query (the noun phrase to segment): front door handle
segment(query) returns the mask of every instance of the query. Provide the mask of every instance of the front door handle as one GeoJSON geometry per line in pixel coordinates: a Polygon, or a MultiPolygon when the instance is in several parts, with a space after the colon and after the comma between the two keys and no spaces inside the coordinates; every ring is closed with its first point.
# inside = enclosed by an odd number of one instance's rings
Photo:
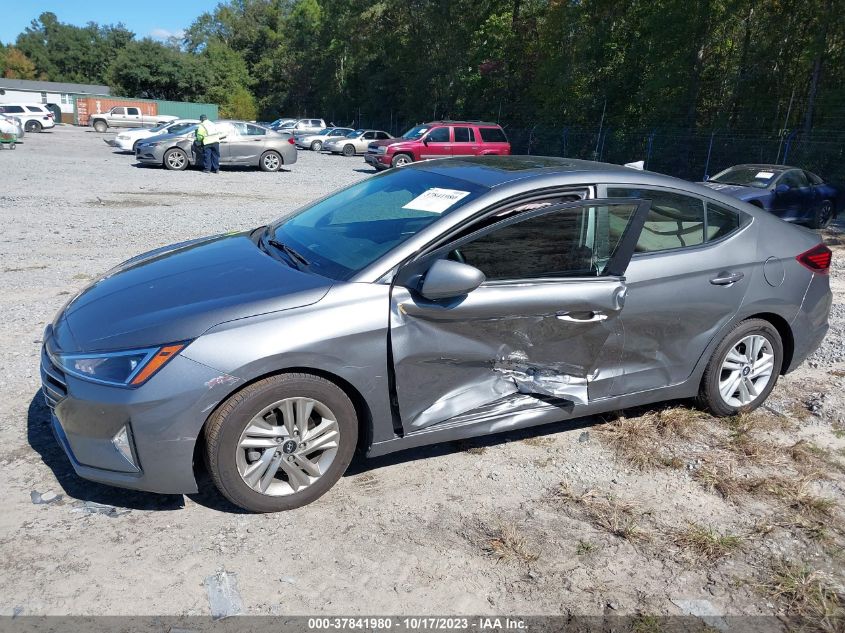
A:
{"type": "Polygon", "coordinates": [[[589,311],[576,313],[562,312],[557,314],[556,318],[562,321],[574,323],[586,323],[603,321],[607,319],[607,315],[601,312],[589,311]]]}
{"type": "Polygon", "coordinates": [[[716,277],[710,279],[710,284],[717,285],[727,286],[737,282],[744,278],[744,273],[738,272],[732,273],[725,271],[719,273],[716,277]]]}

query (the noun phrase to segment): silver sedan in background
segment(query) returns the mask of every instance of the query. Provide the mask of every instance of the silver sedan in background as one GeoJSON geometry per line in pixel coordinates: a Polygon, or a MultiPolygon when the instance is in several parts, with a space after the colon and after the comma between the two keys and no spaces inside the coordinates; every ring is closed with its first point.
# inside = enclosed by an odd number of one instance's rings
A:
{"type": "Polygon", "coordinates": [[[358,447],[372,456],[418,446],[534,426],[673,399],[692,398],[719,417],[752,410],[764,402],[781,375],[796,368],[819,346],[829,326],[831,252],[812,231],[785,223],[758,208],[702,186],[656,174],[593,162],[531,156],[486,156],[418,162],[361,181],[266,226],[166,246],[128,260],[89,285],[59,312],[44,334],[40,374],[55,433],[79,476],[118,486],[165,493],[196,493],[195,456],[203,455],[217,489],[238,506],[260,512],[294,509],[320,497],[342,476],[358,447]]]}
{"type": "Polygon", "coordinates": [[[323,150],[328,152],[341,154],[348,157],[367,152],[369,143],[375,140],[385,140],[395,138],[390,134],[382,130],[362,129],[358,129],[350,132],[344,136],[336,139],[330,139],[323,143],[323,150]]]}
{"type": "Polygon", "coordinates": [[[322,130],[314,134],[295,134],[294,139],[297,147],[317,151],[321,151],[324,143],[331,140],[335,140],[339,137],[344,137],[355,130],[350,128],[336,127],[330,127],[322,130]]]}
{"type": "MultiPolygon", "coordinates": [[[[279,171],[283,166],[294,164],[298,158],[292,135],[279,133],[257,124],[240,121],[217,121],[216,124],[222,136],[220,144],[220,166],[256,166],[265,171],[279,171]]],[[[202,165],[202,153],[199,147],[194,145],[195,133],[197,126],[193,125],[177,133],[151,137],[136,144],[135,156],[139,162],[148,164],[161,165],[170,170],[185,170],[189,165],[202,165]]]]}

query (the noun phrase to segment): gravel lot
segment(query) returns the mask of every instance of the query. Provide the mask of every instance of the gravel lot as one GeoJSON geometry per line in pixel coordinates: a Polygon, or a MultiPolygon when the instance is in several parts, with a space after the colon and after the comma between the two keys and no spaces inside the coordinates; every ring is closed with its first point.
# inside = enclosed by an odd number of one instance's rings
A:
{"type": "Polygon", "coordinates": [[[682,408],[625,412],[629,443],[621,445],[619,420],[588,420],[411,451],[370,461],[358,460],[330,493],[312,506],[283,514],[255,516],[236,512],[205,483],[201,494],[182,498],[122,491],[79,480],[52,439],[39,393],[38,362],[42,330],[65,301],[92,278],[132,255],[172,242],[266,223],[317,197],[373,173],[361,160],[299,152],[299,161],[281,174],[229,169],[216,176],[138,167],[131,156],[115,152],[95,132],[63,126],[44,134],[29,134],[15,152],[0,150],[0,208],[4,229],[0,244],[1,353],[0,478],[5,492],[0,517],[0,615],[97,614],[205,615],[210,612],[204,579],[223,571],[235,573],[245,614],[553,614],[677,614],[690,611],[690,599],[721,614],[813,614],[813,602],[801,610],[776,588],[797,564],[834,596],[842,592],[845,413],[842,392],[845,381],[845,234],[836,226],[825,235],[836,251],[832,279],[836,293],[831,333],[811,361],[779,383],[767,410],[749,419],[717,421],[682,408]],[[802,489],[751,485],[781,476],[802,489]],[[646,438],[645,460],[632,454],[629,447],[646,438]],[[727,472],[740,492],[726,491],[727,472]]]}

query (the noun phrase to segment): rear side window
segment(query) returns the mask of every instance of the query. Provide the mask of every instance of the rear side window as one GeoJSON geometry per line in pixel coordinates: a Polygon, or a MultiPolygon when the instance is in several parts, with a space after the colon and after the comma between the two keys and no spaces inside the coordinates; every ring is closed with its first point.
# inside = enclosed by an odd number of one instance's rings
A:
{"type": "Polygon", "coordinates": [[[11,106],[2,106],[2,111],[6,112],[7,113],[20,113],[24,112],[23,108],[20,106],[13,106],[9,105],[11,106]]]}
{"type": "Polygon", "coordinates": [[[246,127],[247,129],[246,134],[249,136],[260,136],[265,135],[264,129],[258,126],[247,124],[246,127]]]}
{"type": "Polygon", "coordinates": [[[705,211],[703,201],[684,195],[661,191],[624,188],[608,188],[608,198],[634,198],[651,200],[651,207],[636,245],[635,253],[644,253],[665,251],[704,244],[705,232],[705,211]]]}
{"type": "Polygon", "coordinates": [[[720,239],[730,234],[739,228],[740,224],[740,219],[737,212],[728,208],[708,201],[707,206],[707,241],[712,241],[720,239]]]}
{"type": "Polygon", "coordinates": [[[479,130],[482,141],[486,143],[504,143],[508,142],[504,133],[499,127],[492,127],[488,128],[482,127],[479,130]]]}
{"type": "Polygon", "coordinates": [[[42,112],[41,108],[40,108],[36,106],[27,106],[27,109],[32,112],[36,112],[40,113],[42,112]]]}
{"type": "Polygon", "coordinates": [[[140,111],[138,108],[130,107],[128,108],[127,109],[127,114],[130,115],[140,115],[140,111]]]}
{"type": "Polygon", "coordinates": [[[390,137],[386,132],[380,131],[376,133],[376,139],[379,140],[386,140],[390,138],[390,137]]]}
{"type": "Polygon", "coordinates": [[[467,143],[475,141],[474,132],[472,128],[464,127],[454,127],[454,133],[455,137],[454,141],[457,142],[467,143]]]}

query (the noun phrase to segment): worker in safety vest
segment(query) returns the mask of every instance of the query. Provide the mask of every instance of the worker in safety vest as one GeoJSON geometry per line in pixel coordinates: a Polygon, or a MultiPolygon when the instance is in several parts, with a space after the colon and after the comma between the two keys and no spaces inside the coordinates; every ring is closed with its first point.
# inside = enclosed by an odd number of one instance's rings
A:
{"type": "Polygon", "coordinates": [[[200,123],[197,128],[195,133],[196,143],[201,147],[203,158],[203,173],[219,173],[219,167],[220,157],[219,142],[223,137],[216,125],[203,114],[200,117],[200,123]]]}

